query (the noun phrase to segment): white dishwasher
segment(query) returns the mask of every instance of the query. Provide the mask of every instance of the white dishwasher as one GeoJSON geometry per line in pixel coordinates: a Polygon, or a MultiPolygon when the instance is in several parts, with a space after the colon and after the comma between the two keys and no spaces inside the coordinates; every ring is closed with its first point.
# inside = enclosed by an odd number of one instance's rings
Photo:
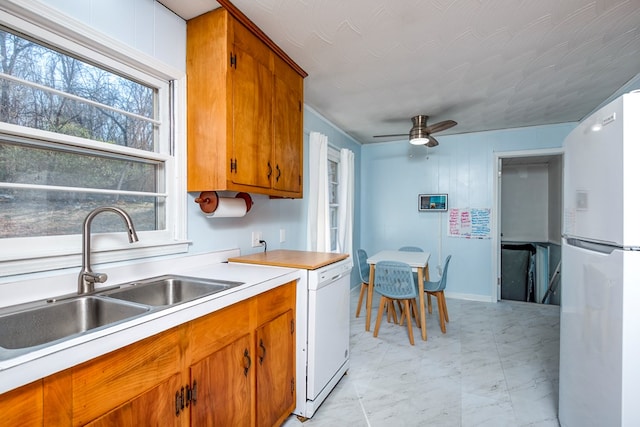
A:
{"type": "Polygon", "coordinates": [[[301,270],[301,277],[296,288],[296,405],[293,413],[302,418],[310,418],[348,370],[350,354],[349,346],[350,328],[350,275],[353,263],[347,254],[324,253],[286,250],[276,250],[231,258],[228,262],[235,263],[239,262],[281,267],[296,268],[301,270]]]}
{"type": "Polygon", "coordinates": [[[349,366],[350,308],[349,303],[350,293],[350,272],[353,264],[349,258],[315,270],[308,270],[308,277],[307,374],[307,392],[304,413],[298,414],[304,417],[311,417],[327,396],[346,372],[349,366]]]}

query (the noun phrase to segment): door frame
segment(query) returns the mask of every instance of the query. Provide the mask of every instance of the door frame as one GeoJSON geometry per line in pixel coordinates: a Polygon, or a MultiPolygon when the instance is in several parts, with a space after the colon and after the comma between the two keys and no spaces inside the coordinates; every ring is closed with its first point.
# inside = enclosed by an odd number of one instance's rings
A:
{"type": "Polygon", "coordinates": [[[493,167],[493,205],[492,209],[494,213],[491,235],[492,245],[492,277],[491,281],[492,285],[491,298],[492,303],[500,301],[501,279],[501,268],[500,264],[501,260],[500,244],[501,240],[501,172],[503,158],[530,157],[564,155],[564,148],[557,148],[511,151],[498,151],[494,152],[493,167]]]}

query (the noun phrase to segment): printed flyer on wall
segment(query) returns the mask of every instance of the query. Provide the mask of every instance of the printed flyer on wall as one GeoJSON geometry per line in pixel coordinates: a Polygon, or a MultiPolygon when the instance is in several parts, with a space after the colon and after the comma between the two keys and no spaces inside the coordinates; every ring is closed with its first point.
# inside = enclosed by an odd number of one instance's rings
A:
{"type": "Polygon", "coordinates": [[[449,219],[448,236],[452,237],[473,238],[490,238],[490,208],[451,208],[449,211],[449,219]]]}

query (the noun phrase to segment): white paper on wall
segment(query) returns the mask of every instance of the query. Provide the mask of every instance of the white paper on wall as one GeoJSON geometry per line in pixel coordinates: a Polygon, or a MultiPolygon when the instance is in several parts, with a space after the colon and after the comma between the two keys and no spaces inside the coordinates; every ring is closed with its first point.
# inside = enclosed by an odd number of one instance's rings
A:
{"type": "Polygon", "coordinates": [[[490,238],[491,210],[488,208],[451,208],[449,211],[449,219],[448,236],[452,237],[473,238],[490,238]]]}

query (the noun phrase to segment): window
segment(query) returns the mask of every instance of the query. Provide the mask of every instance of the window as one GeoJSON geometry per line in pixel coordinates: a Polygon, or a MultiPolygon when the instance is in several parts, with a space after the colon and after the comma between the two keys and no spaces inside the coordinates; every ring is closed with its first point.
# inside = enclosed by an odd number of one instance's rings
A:
{"type": "Polygon", "coordinates": [[[178,93],[173,81],[184,77],[157,71],[159,64],[142,64],[95,38],[86,40],[66,29],[67,38],[42,25],[42,18],[37,25],[0,12],[0,168],[0,261],[3,265],[3,273],[14,274],[79,265],[80,238],[83,220],[90,211],[99,206],[116,205],[130,213],[141,241],[131,248],[126,238],[118,238],[124,230],[120,218],[112,214],[99,215],[93,223],[92,232],[105,234],[94,241],[94,252],[105,252],[95,260],[100,262],[185,251],[184,227],[178,227],[181,205],[172,194],[184,194],[184,185],[176,184],[176,155],[171,143],[176,130],[171,127],[171,116],[178,93]]]}
{"type": "Polygon", "coordinates": [[[339,151],[332,147],[328,147],[327,153],[328,163],[328,179],[329,201],[329,222],[330,232],[331,252],[338,252],[338,222],[339,200],[339,186],[340,182],[339,171],[340,158],[339,151]]]}

